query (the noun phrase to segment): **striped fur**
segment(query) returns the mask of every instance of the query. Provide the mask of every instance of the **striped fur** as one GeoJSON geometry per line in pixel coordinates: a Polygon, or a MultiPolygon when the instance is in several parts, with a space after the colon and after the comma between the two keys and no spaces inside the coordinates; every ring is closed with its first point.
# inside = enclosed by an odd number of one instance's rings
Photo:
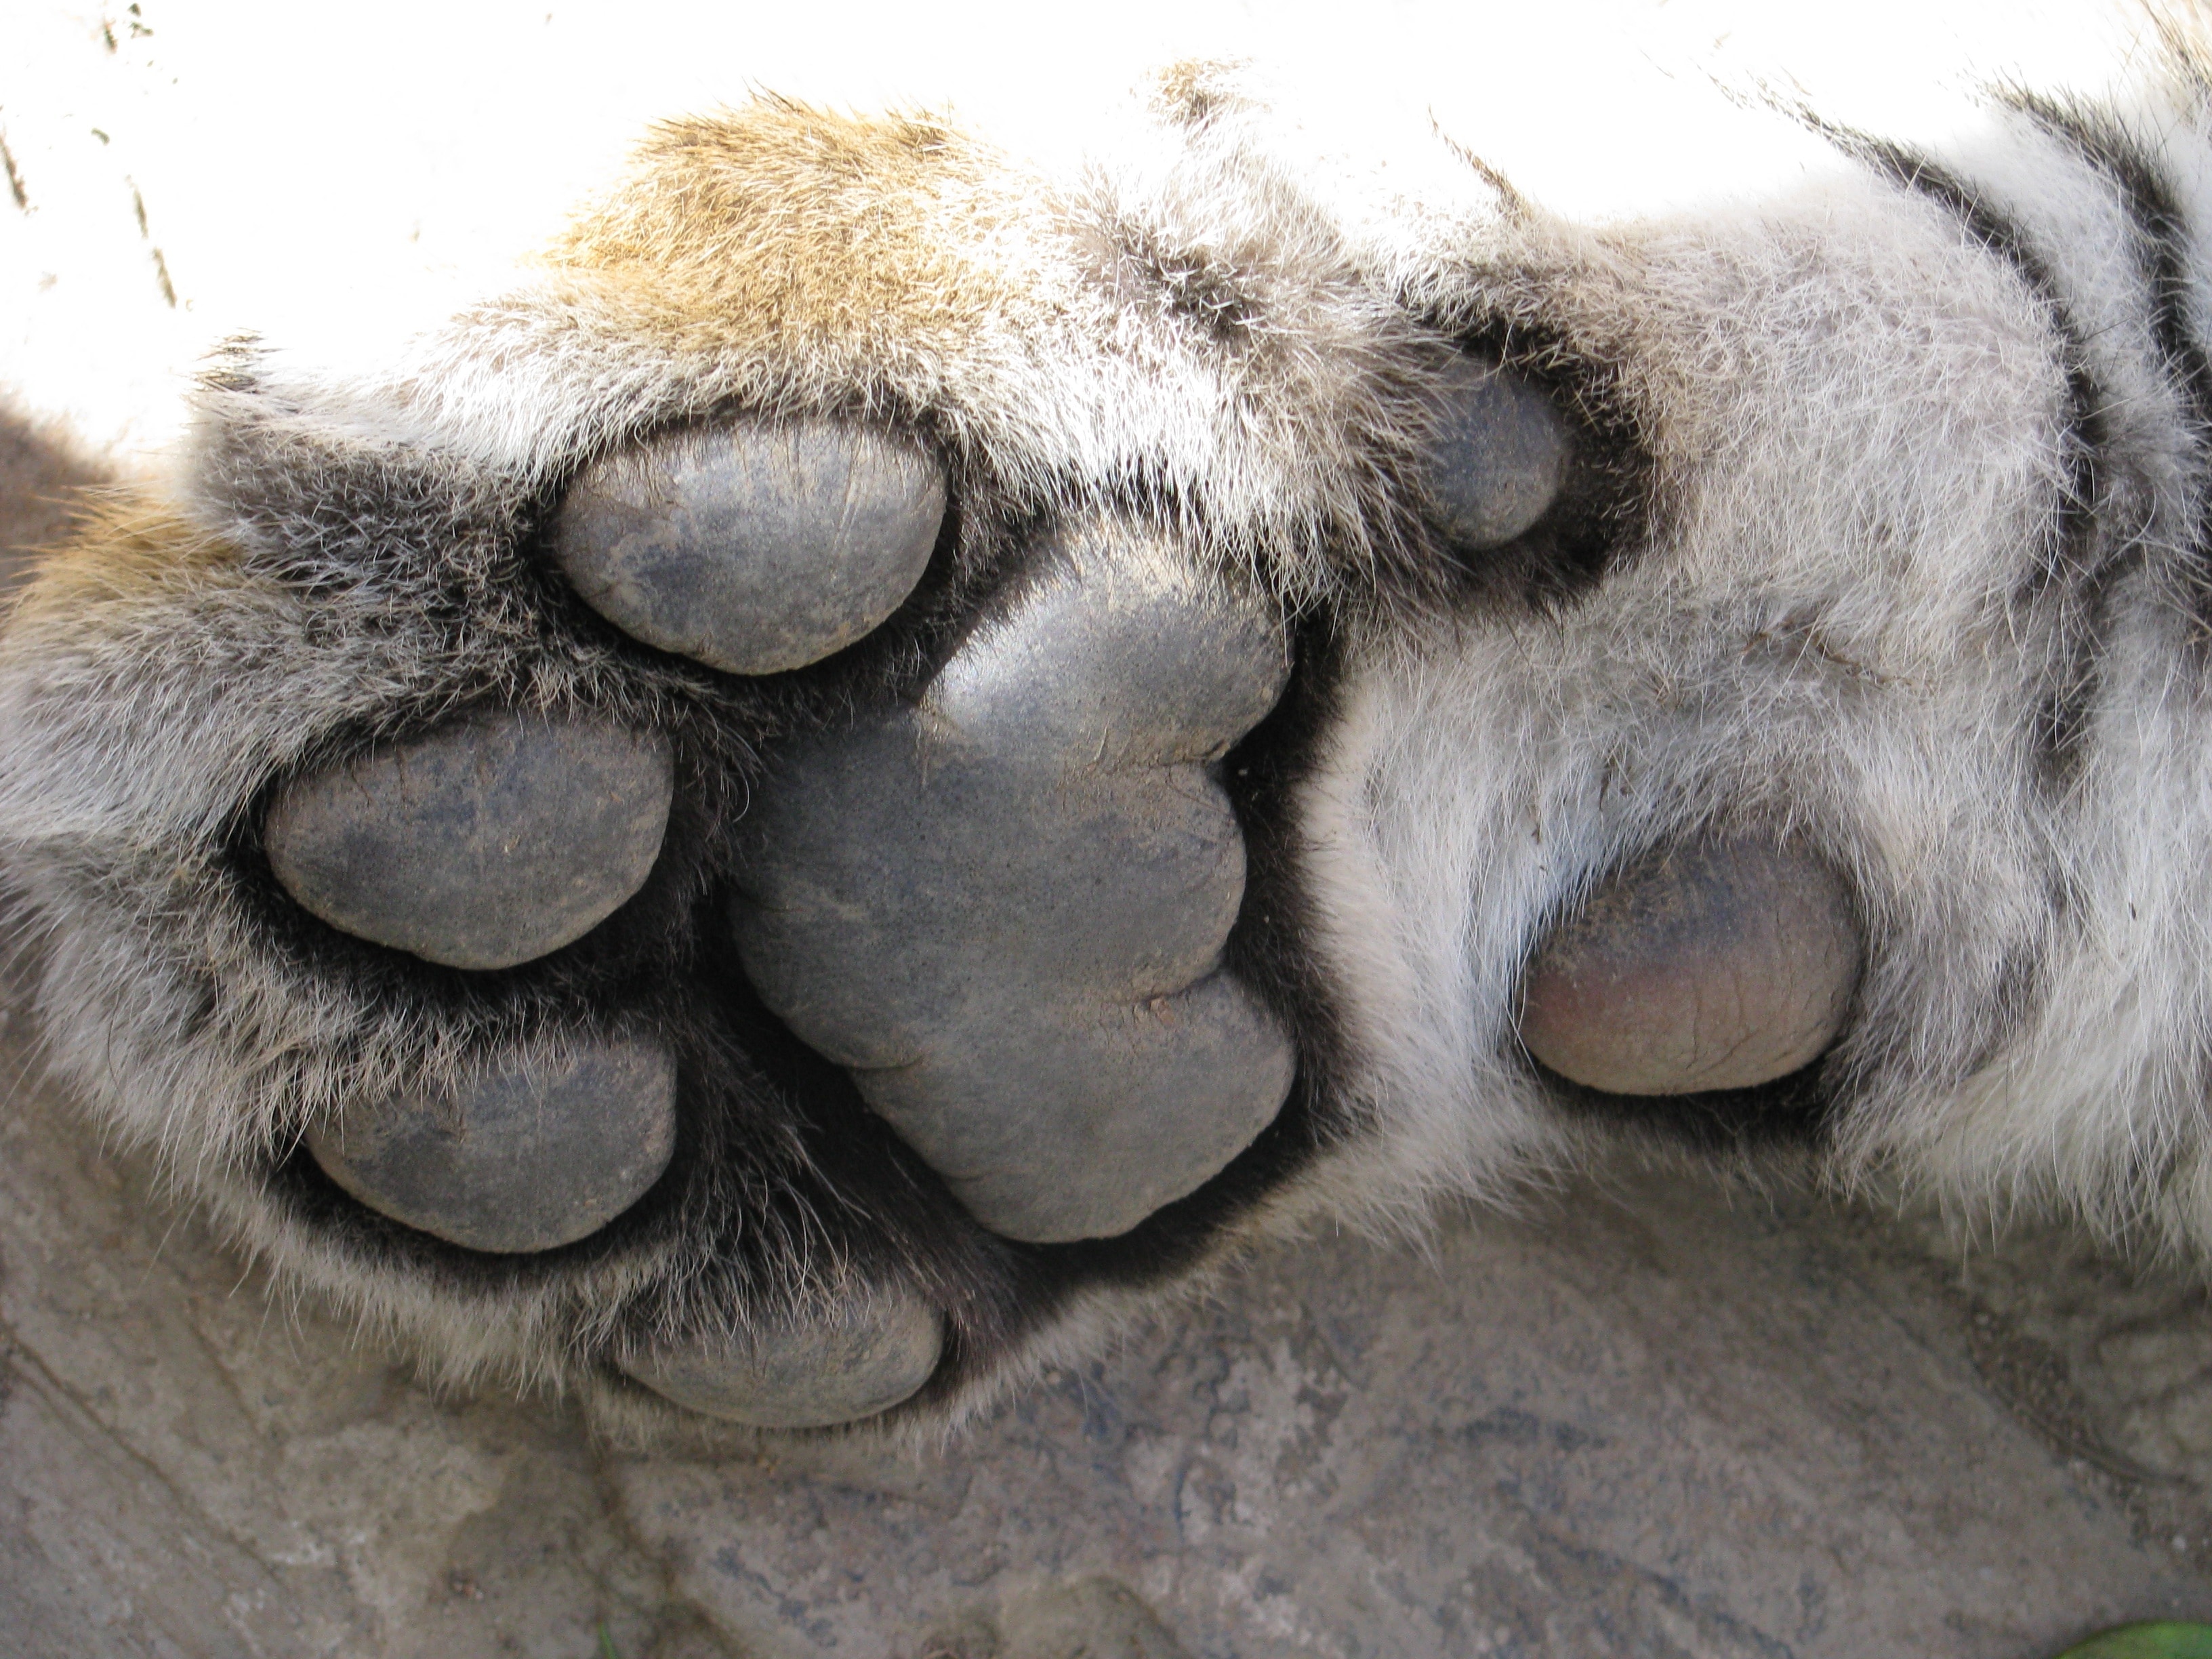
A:
{"type": "Polygon", "coordinates": [[[1397,121],[1280,93],[1243,67],[1178,68],[1074,163],[1030,162],[940,122],[836,117],[775,101],[667,126],[539,265],[459,315],[349,358],[240,341],[209,376],[174,483],[94,520],[46,565],[0,642],[0,827],[11,885],[42,943],[40,1000],[55,1061],[108,1133],[149,1146],[251,1247],[450,1379],[578,1391],[628,1433],[678,1426],[607,1362],[651,1337],[835,1304],[896,1281],[947,1310],[952,1359],[896,1425],[932,1429],[1316,1216],[1412,1225],[1437,1197],[1490,1196],[1619,1141],[1735,1156],[1786,1143],[1839,1186],[1883,1180],[1971,1207],[2060,1205],[2116,1233],[2194,1253],[2212,1245],[2212,1157],[2203,1114],[2212,1013],[2212,715],[2204,644],[2212,599],[2212,90],[2172,27],[2151,32],[2131,89],[1992,90],[1929,133],[1887,131],[1771,95],[1727,103],[1717,119],[1795,171],[1758,191],[1586,211],[1516,181],[1542,134],[1397,121]],[[763,743],[915,674],[1040,520],[1100,510],[1176,526],[1206,558],[1267,584],[1299,627],[1299,682],[1235,769],[1254,870],[1237,959],[1299,1030],[1303,1076],[1285,1118],[1212,1188],[1118,1241],[1031,1248],[981,1234],[888,1134],[838,1099],[790,1106],[809,1061],[738,1021],[695,919],[763,743]],[[605,711],[673,731],[694,805],[673,897],[599,969],[520,974],[495,995],[290,931],[254,869],[254,805],[289,774],[481,701],[605,711]],[[567,476],[627,437],[734,410],[838,413],[916,431],[948,459],[963,517],[953,568],[915,625],[798,699],[760,697],[614,641],[542,573],[532,541],[567,476]],[[1790,832],[1849,878],[1869,964],[1843,1041],[1786,1088],[1614,1111],[1547,1084],[1514,1036],[1518,976],[1534,939],[1598,879],[1653,847],[1709,829],[1790,832]],[[347,1101],[448,1077],[489,1036],[550,1046],[611,1013],[661,1022],[726,1107],[679,1197],[590,1249],[495,1263],[396,1236],[301,1183],[300,1132],[347,1101]],[[1574,514],[1480,563],[1455,559],[1426,526],[1419,462],[1433,380],[1464,349],[1499,356],[1555,392],[1581,428],[1587,466],[1574,514]],[[641,964],[677,977],[628,1002],[641,964]]]}

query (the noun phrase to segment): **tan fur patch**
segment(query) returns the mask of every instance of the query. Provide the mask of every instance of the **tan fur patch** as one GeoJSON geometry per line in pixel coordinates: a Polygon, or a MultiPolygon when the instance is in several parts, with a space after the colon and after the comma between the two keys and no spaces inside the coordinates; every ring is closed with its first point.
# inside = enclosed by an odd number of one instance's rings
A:
{"type": "Polygon", "coordinates": [[[1017,202],[972,142],[927,118],[843,117],[766,99],[738,112],[665,124],[639,149],[629,183],[555,245],[555,260],[610,277],[629,326],[682,352],[734,348],[793,356],[833,348],[907,358],[1020,304],[1018,272],[975,257],[1000,245],[1016,216],[1017,202]]]}
{"type": "Polygon", "coordinates": [[[21,625],[97,626],[97,614],[105,608],[162,599],[199,583],[214,570],[235,566],[240,553],[235,543],[191,521],[159,495],[142,486],[112,489],[88,498],[74,524],[44,554],[35,574],[15,601],[15,615],[21,625]]]}

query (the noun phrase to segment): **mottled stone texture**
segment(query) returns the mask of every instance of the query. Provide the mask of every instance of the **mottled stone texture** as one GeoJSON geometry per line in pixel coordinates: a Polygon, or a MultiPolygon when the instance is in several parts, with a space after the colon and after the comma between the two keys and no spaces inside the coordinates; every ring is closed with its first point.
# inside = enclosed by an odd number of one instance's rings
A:
{"type": "Polygon", "coordinates": [[[860,1659],[1462,1659],[1468,1655],[1747,1659],[2043,1659],[2102,1623],[2212,1608],[2203,1494],[2212,1453],[2212,1323],[2198,1291],[2122,1273],[2064,1235],[2039,1234],[1942,1268],[1917,1231],[1790,1199],[1771,1205],[1698,1182],[1645,1175],[1452,1228],[1425,1258],[1334,1238],[1278,1255],[1187,1317],[1029,1393],[940,1453],[900,1456],[864,1443],[766,1441],[747,1456],[609,1455],[554,1408],[431,1397],[310,1307],[290,1311],[28,1083],[0,1117],[0,1643],[9,1659],[377,1654],[386,1659],[603,1659],[600,1629],[621,1659],[841,1655],[860,1659]]]}

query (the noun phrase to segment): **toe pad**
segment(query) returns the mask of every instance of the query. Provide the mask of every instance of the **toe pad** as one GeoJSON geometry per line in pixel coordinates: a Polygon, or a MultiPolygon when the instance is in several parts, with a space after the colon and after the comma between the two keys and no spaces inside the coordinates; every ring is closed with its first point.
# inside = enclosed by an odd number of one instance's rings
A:
{"type": "Polygon", "coordinates": [[[1528,531],[1550,507],[1565,481],[1571,444],[1565,423],[1547,395],[1503,369],[1464,358],[1448,371],[1437,390],[1437,410],[1428,447],[1425,481],[1443,531],[1455,544],[1474,551],[1501,546],[1528,531]]]}
{"type": "Polygon", "coordinates": [[[1540,947],[1527,974],[1520,1035],[1529,1053],[1554,1073],[1591,1089],[1625,1095],[1667,1096],[1750,1087],[1789,1074],[1817,1059],[1841,1030],[1858,978],[1862,952],[1845,888],[1828,866],[1802,854],[1747,841],[1694,843],[1642,861],[1609,880],[1540,947]]]}
{"type": "Polygon", "coordinates": [[[923,575],[946,510],[943,473],[916,445],[865,428],[816,420],[667,433],[593,463],[571,484],[555,526],[554,556],[587,603],[635,639],[730,672],[760,676],[806,665],[854,642],[890,617],[923,575]]]}
{"type": "Polygon", "coordinates": [[[675,1140],[676,1066],[664,1048],[645,1040],[592,1042],[559,1063],[494,1066],[443,1098],[405,1097],[348,1110],[337,1123],[309,1132],[307,1147],[326,1174],[362,1203],[398,1221],[468,1249],[503,1253],[542,1251],[587,1237],[627,1209],[656,1182],[670,1160],[675,1140]]]}
{"type": "Polygon", "coordinates": [[[672,797],[672,756],[661,738],[580,720],[549,722],[507,713],[477,717],[289,782],[277,793],[264,820],[265,852],[277,879],[305,908],[343,931],[450,966],[483,970],[516,965],[574,941],[610,915],[641,887],[659,855],[672,797]]]}
{"type": "Polygon", "coordinates": [[[623,1364],[627,1374],[678,1405],[720,1419],[757,1427],[787,1429],[833,1426],[875,1415],[913,1395],[934,1372],[943,1346],[941,1322],[938,1314],[915,1295],[886,1292],[819,1320],[778,1322],[735,1336],[663,1347],[623,1364]]]}

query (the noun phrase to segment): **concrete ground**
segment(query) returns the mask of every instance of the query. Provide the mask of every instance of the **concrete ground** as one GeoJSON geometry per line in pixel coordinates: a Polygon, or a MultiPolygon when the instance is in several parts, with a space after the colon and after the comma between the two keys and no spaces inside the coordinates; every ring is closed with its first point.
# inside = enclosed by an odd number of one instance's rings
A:
{"type": "MultiPolygon", "coordinates": [[[[2166,1614],[2212,1618],[2212,1322],[2201,1290],[2115,1265],[2064,1232],[2030,1231],[1965,1254],[1929,1224],[1643,1170],[1532,1199],[1522,1215],[1460,1217],[1422,1253],[1330,1237],[1268,1257],[1203,1307],[1020,1396],[955,1443],[917,1459],[854,1440],[778,1443],[736,1458],[614,1454],[556,1404],[430,1396],[396,1363],[262,1282],[38,1084],[20,1016],[1,1006],[0,1249],[0,1659],[263,1656],[692,1659],[715,1655],[989,1659],[1696,1656],[1700,1659],[2044,1659],[2105,1622],[2166,1614]]],[[[369,9],[335,46],[301,33],[309,8],[0,0],[0,545],[45,534],[52,490],[99,471],[53,440],[46,416],[122,453],[173,425],[178,370],[210,333],[292,299],[327,312],[371,251],[459,264],[567,196],[556,175],[653,111],[696,103],[708,71],[793,87],[830,48],[859,65],[857,102],[910,94],[967,61],[976,80],[1058,95],[1058,82],[1017,75],[1019,38],[975,22],[810,25],[695,7],[717,43],[568,5],[369,9]]],[[[1112,39],[1053,50],[1099,79],[1189,44],[1135,36],[1166,17],[1243,18],[1231,0],[1115,8],[1112,39]]],[[[1410,32],[1465,8],[1408,5],[1389,24],[1410,32]]]]}

